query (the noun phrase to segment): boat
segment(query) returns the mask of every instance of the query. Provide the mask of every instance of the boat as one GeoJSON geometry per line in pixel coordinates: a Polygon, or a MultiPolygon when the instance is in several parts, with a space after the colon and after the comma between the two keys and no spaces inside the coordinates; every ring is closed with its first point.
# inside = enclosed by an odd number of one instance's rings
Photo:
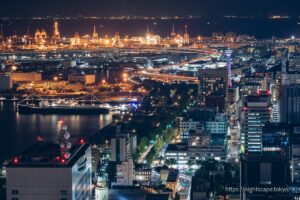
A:
{"type": "Polygon", "coordinates": [[[21,114],[109,114],[110,111],[109,108],[102,107],[98,106],[90,106],[86,105],[74,106],[62,105],[48,106],[24,105],[18,105],[18,112],[21,114]]]}
{"type": "Polygon", "coordinates": [[[30,100],[30,98],[24,100],[19,103],[18,104],[18,112],[21,114],[76,114],[109,114],[110,112],[110,105],[106,104],[101,103],[103,102],[91,101],[89,103],[87,99],[84,103],[82,103],[82,99],[75,100],[57,99],[53,100],[48,100],[42,99],[39,97],[40,98],[38,102],[33,100],[30,100]]]}

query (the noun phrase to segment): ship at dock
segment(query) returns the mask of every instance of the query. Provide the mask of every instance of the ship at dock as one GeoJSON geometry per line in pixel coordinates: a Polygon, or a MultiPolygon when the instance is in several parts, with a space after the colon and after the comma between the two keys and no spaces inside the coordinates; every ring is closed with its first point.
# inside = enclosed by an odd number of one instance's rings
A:
{"type": "Polygon", "coordinates": [[[109,114],[111,107],[109,104],[103,102],[93,95],[92,94],[77,98],[67,99],[57,99],[43,98],[35,94],[31,94],[25,99],[17,103],[18,112],[21,114],[88,114],[92,115],[99,114],[109,114]]]}

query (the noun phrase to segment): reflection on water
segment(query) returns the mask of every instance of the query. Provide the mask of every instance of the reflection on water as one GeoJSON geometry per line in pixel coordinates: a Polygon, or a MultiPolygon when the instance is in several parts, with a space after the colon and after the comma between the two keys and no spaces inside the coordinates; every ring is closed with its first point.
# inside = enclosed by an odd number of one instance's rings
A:
{"type": "Polygon", "coordinates": [[[0,148],[0,161],[2,161],[25,150],[27,147],[36,142],[37,136],[42,136],[47,141],[55,142],[58,138],[58,133],[62,125],[67,125],[71,136],[74,142],[81,137],[87,137],[110,123],[112,119],[111,114],[105,115],[43,115],[35,114],[21,115],[16,112],[16,103],[1,102],[0,105],[0,124],[1,128],[0,135],[1,133],[0,148]]]}

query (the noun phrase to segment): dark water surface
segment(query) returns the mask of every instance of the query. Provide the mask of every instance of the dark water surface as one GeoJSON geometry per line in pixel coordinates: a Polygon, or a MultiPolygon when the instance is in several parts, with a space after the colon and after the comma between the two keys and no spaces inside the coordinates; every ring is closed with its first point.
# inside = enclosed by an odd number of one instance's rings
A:
{"type": "Polygon", "coordinates": [[[29,146],[37,141],[37,136],[41,136],[45,141],[57,141],[59,131],[62,125],[62,124],[67,125],[71,136],[71,140],[75,141],[82,137],[88,137],[111,122],[111,115],[41,115],[37,114],[21,115],[16,112],[16,103],[8,102],[0,102],[0,133],[1,137],[0,142],[0,166],[4,159],[6,159],[16,155],[25,150],[29,146]]]}

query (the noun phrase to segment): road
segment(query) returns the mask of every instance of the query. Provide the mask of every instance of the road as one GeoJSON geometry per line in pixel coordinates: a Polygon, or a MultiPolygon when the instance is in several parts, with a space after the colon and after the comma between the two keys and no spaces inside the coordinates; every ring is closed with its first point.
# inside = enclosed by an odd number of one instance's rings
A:
{"type": "Polygon", "coordinates": [[[240,127],[239,123],[236,119],[235,115],[232,114],[230,118],[229,128],[229,132],[228,134],[229,138],[227,142],[227,159],[228,161],[237,162],[239,161],[240,145],[240,127]]]}
{"type": "Polygon", "coordinates": [[[140,71],[136,73],[136,75],[145,77],[160,81],[165,82],[187,82],[197,84],[198,82],[198,78],[196,77],[192,77],[176,75],[168,74],[157,73],[153,73],[146,71],[140,71]]]}
{"type": "Polygon", "coordinates": [[[139,161],[138,159],[138,163],[143,163],[146,157],[151,150],[155,144],[156,143],[152,144],[149,146],[148,147],[146,151],[141,155],[139,161]]]}
{"type": "Polygon", "coordinates": [[[134,75],[137,76],[141,76],[155,80],[163,82],[167,82],[171,83],[176,82],[184,82],[192,84],[197,84],[198,82],[198,77],[185,76],[179,75],[170,74],[162,73],[161,72],[165,70],[173,69],[187,65],[195,62],[208,60],[209,59],[213,56],[218,54],[219,53],[215,50],[210,49],[208,50],[198,50],[201,51],[201,55],[196,58],[190,59],[192,60],[185,61],[175,64],[161,66],[157,68],[147,68],[138,70],[134,75]]]}

